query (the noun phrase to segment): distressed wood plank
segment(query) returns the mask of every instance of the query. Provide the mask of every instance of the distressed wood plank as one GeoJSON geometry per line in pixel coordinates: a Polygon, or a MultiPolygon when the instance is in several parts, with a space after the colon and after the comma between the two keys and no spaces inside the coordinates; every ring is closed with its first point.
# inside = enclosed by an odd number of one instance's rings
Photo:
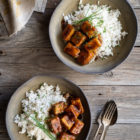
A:
{"type": "MultiPolygon", "coordinates": [[[[49,0],[47,6],[46,13],[42,14],[34,13],[28,24],[26,26],[17,36],[14,36],[5,40],[0,39],[0,115],[0,140],[9,140],[5,126],[5,113],[7,104],[10,97],[15,90],[24,82],[33,76],[38,74],[47,73],[55,74],[63,76],[71,80],[79,85],[99,85],[97,86],[80,86],[85,93],[90,103],[92,110],[93,114],[92,118],[94,123],[98,113],[101,109],[105,102],[109,99],[114,99],[118,105],[119,115],[118,121],[116,125],[110,128],[106,138],[106,140],[139,140],[140,136],[139,129],[140,131],[140,125],[139,127],[140,119],[139,109],[140,107],[140,98],[139,94],[140,88],[140,73],[139,75],[140,67],[140,48],[135,48],[127,60],[117,68],[111,72],[101,75],[87,75],[78,73],[73,71],[69,68],[60,62],[53,52],[49,39],[48,31],[49,21],[54,9],[58,4],[61,0],[49,0]],[[79,81],[79,77],[81,78],[79,81]],[[114,86],[107,86],[112,85],[114,86]],[[131,86],[136,85],[138,86],[131,86]]],[[[138,38],[135,45],[140,47],[140,8],[140,0],[129,0],[135,9],[138,19],[139,27],[139,31],[138,38]]],[[[97,126],[95,123],[93,127],[92,133],[89,140],[92,140],[97,126]]],[[[6,34],[6,30],[3,28],[3,24],[0,20],[0,32],[6,34]]]]}
{"type": "Polygon", "coordinates": [[[63,0],[48,0],[46,8],[48,9],[52,8],[53,9],[57,7],[57,5],[63,0]]]}
{"type": "Polygon", "coordinates": [[[1,50],[0,63],[0,85],[3,86],[9,86],[19,85],[33,76],[39,74],[44,74],[46,73],[59,75],[69,79],[79,85],[140,85],[140,56],[139,58],[140,52],[140,48],[138,47],[133,49],[133,50],[130,56],[126,59],[124,63],[119,66],[112,71],[104,74],[96,75],[87,75],[76,72],[71,69],[63,64],[56,56],[51,48],[52,47],[40,48],[7,48],[1,47],[0,50],[1,50]],[[80,76],[80,81],[79,79],[80,76]]]}
{"type": "MultiPolygon", "coordinates": [[[[116,124],[118,125],[111,126],[108,131],[106,136],[105,140],[139,140],[140,136],[139,129],[140,131],[140,127],[139,124],[116,124]]],[[[93,140],[93,138],[95,134],[96,128],[97,130],[98,125],[94,124],[93,123],[93,127],[92,132],[89,138],[89,140],[93,140]]]]}
{"type": "MultiPolygon", "coordinates": [[[[43,15],[43,14],[34,13],[33,15],[24,29],[19,32],[18,33],[17,35],[7,39],[0,42],[0,46],[8,47],[12,46],[11,47],[15,46],[16,47],[22,47],[26,46],[30,47],[37,47],[43,45],[40,43],[47,43],[45,44],[50,45],[49,35],[48,33],[49,21],[51,16],[53,12],[53,10],[51,9],[46,11],[46,14],[43,15]]],[[[138,46],[140,46],[140,9],[136,9],[135,11],[138,19],[139,29],[138,37],[135,45],[138,46]]],[[[2,32],[0,32],[1,36],[2,34],[2,32]]],[[[1,25],[2,27],[2,24],[1,25]]]]}
{"type": "Polygon", "coordinates": [[[140,1],[138,0],[128,0],[133,7],[134,8],[140,8],[140,1]]]}
{"type": "MultiPolygon", "coordinates": [[[[139,131],[140,129],[140,125],[138,124],[117,124],[109,128],[108,132],[107,133],[106,140],[139,140],[140,135],[139,131]]],[[[3,127],[0,127],[0,140],[10,140],[10,139],[5,128],[6,127],[1,126],[3,127]]],[[[93,124],[93,127],[90,135],[89,140],[93,140],[93,138],[95,134],[96,130],[98,126],[97,124],[93,124]]]]}
{"type": "MultiPolygon", "coordinates": [[[[48,8],[54,8],[63,0],[48,0],[47,7],[48,8]]],[[[140,8],[140,1],[138,0],[128,0],[134,9],[135,8],[140,8]]]]}
{"type": "Polygon", "coordinates": [[[140,95],[139,97],[140,86],[81,86],[86,96],[87,97],[91,107],[93,116],[92,117],[94,122],[96,121],[97,115],[100,111],[106,102],[107,100],[111,100],[111,99],[115,100],[116,103],[118,108],[118,118],[117,123],[140,123],[140,115],[139,111],[140,105],[140,95]]]}
{"type": "MultiPolygon", "coordinates": [[[[138,123],[140,123],[140,115],[138,114],[140,106],[140,95],[139,97],[140,86],[81,86],[90,103],[92,110],[93,115],[92,117],[94,122],[92,132],[90,136],[89,140],[92,140],[93,137],[97,128],[97,126],[95,123],[95,119],[97,115],[97,113],[102,107],[105,102],[109,99],[114,99],[116,102],[118,106],[119,113],[119,117],[117,123],[117,124],[110,128],[107,134],[106,140],[139,140],[140,134],[139,132],[140,126],[138,123]]],[[[0,140],[9,140],[9,139],[5,126],[5,116],[6,106],[9,98],[16,88],[17,87],[0,87],[0,136],[0,140]],[[6,96],[5,97],[5,98],[2,97],[6,96]]]]}
{"type": "MultiPolygon", "coordinates": [[[[48,31],[49,24],[50,18],[53,12],[53,9],[47,9],[45,14],[35,13],[33,15],[24,29],[22,29],[17,35],[10,37],[12,38],[7,38],[7,39],[0,42],[0,46],[8,47],[12,46],[11,47],[15,46],[16,47],[22,47],[26,46],[31,47],[38,47],[42,46],[42,43],[46,43],[48,47],[49,44],[50,46],[50,41],[48,31]]],[[[135,45],[138,46],[140,46],[140,9],[135,9],[136,14],[138,19],[139,27],[139,31],[137,40],[135,45]]],[[[5,36],[5,32],[0,32],[0,35],[4,34],[5,36]]]]}
{"type": "MultiPolygon", "coordinates": [[[[96,120],[98,114],[106,102],[111,99],[115,100],[116,103],[118,107],[118,114],[119,114],[117,123],[125,124],[129,123],[133,124],[134,123],[139,123],[140,125],[140,115],[139,111],[140,105],[140,95],[139,97],[140,86],[80,86],[81,88],[84,92],[88,100],[91,107],[92,113],[92,119],[95,124],[96,120]]],[[[6,107],[10,97],[19,85],[12,87],[0,87],[0,114],[3,114],[0,116],[0,120],[4,121],[4,114],[6,110],[6,107]]]]}
{"type": "MultiPolygon", "coordinates": [[[[137,39],[135,44],[136,46],[140,46],[140,8],[138,9],[136,9],[135,12],[137,17],[138,23],[138,34],[137,39]]],[[[140,1],[139,0],[139,2],[140,2],[140,1]]]]}

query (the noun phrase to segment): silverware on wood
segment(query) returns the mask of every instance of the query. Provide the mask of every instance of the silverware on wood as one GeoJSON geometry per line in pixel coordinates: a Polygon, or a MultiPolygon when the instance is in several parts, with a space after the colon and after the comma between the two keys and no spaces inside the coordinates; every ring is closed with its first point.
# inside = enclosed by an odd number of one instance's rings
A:
{"type": "Polygon", "coordinates": [[[97,139],[99,136],[100,131],[103,125],[102,124],[102,116],[104,112],[104,110],[106,105],[105,105],[102,110],[98,117],[97,121],[99,125],[95,135],[94,138],[94,140],[98,140],[97,139]]]}
{"type": "Polygon", "coordinates": [[[117,112],[117,107],[114,101],[110,101],[109,103],[108,101],[108,104],[102,117],[103,131],[102,135],[101,136],[100,140],[104,140],[105,138],[105,136],[109,126],[114,124],[115,123],[117,119],[117,114],[116,116],[117,112]]]}

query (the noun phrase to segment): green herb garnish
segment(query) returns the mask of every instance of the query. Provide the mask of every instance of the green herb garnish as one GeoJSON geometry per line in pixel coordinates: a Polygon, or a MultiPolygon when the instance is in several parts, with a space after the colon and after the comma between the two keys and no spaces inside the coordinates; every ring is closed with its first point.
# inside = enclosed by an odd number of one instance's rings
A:
{"type": "Polygon", "coordinates": [[[105,34],[106,30],[106,29],[105,26],[103,31],[105,34]]]}
{"type": "Polygon", "coordinates": [[[100,20],[97,24],[96,26],[100,26],[105,22],[102,20],[100,20]]]}
{"type": "Polygon", "coordinates": [[[95,12],[90,15],[89,16],[77,21],[74,21],[73,23],[74,25],[79,24],[86,21],[91,21],[89,20],[94,19],[99,13],[97,12],[99,11],[95,12]]]}
{"type": "Polygon", "coordinates": [[[51,134],[50,130],[45,128],[45,125],[41,124],[40,121],[39,121],[34,117],[30,116],[32,119],[36,124],[35,125],[39,128],[52,140],[56,140],[56,138],[51,134]]]}

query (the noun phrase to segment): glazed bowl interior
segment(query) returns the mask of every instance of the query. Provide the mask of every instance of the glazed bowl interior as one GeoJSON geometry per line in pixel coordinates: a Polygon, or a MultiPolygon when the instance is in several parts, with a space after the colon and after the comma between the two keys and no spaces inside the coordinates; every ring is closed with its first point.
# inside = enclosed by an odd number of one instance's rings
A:
{"type": "MultiPolygon", "coordinates": [[[[53,48],[56,54],[61,61],[68,66],[77,71],[84,73],[90,74],[99,73],[103,73],[108,71],[119,65],[119,64],[125,60],[131,51],[135,43],[137,35],[137,20],[134,12],[127,0],[100,0],[100,5],[104,5],[103,4],[111,6],[111,9],[119,9],[121,13],[120,20],[122,24],[123,28],[128,34],[120,43],[120,47],[116,47],[114,50],[114,56],[111,56],[106,59],[103,60],[99,59],[95,62],[92,63],[85,66],[81,66],[78,64],[76,62],[73,58],[64,53],[63,49],[64,49],[65,44],[62,38],[61,22],[63,18],[63,14],[66,15],[72,12],[77,9],[79,1],[80,0],[63,0],[60,4],[56,9],[53,14],[50,23],[49,32],[52,45],[53,48]]],[[[88,3],[93,4],[97,4],[99,0],[83,0],[84,4],[88,3]]]]}
{"type": "Polygon", "coordinates": [[[84,94],[79,87],[67,80],[59,77],[52,76],[48,76],[42,75],[44,76],[37,76],[28,81],[19,88],[16,91],[11,98],[10,102],[9,102],[6,114],[6,124],[9,135],[11,139],[12,140],[29,140],[29,138],[25,135],[20,134],[18,133],[19,129],[17,125],[14,123],[14,119],[15,115],[20,113],[21,111],[21,100],[25,98],[25,94],[27,90],[28,91],[32,89],[34,90],[38,89],[41,84],[45,82],[54,86],[59,85],[62,92],[63,91],[64,93],[68,93],[67,92],[76,97],[79,97],[81,100],[85,109],[85,113],[83,115],[82,119],[85,124],[85,126],[82,131],[80,135],[77,138],[77,140],[88,140],[88,135],[89,135],[92,123],[91,122],[91,113],[89,105],[87,100],[84,94]]]}

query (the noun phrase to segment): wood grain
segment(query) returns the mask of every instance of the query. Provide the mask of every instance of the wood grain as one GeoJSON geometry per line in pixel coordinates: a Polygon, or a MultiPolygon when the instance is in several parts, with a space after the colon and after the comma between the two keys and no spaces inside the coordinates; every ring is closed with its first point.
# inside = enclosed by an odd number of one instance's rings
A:
{"type": "Polygon", "coordinates": [[[137,17],[138,23],[138,33],[137,40],[135,46],[140,46],[140,8],[138,9],[136,9],[135,12],[137,17]]]}
{"type": "MultiPolygon", "coordinates": [[[[140,131],[140,127],[139,124],[116,124],[118,125],[111,126],[108,131],[105,140],[139,140],[140,136],[139,129],[140,131]]],[[[93,124],[93,129],[91,134],[89,140],[93,140],[93,136],[94,137],[97,126],[96,124],[93,124]]]]}
{"type": "MultiPolygon", "coordinates": [[[[139,112],[140,104],[140,95],[139,97],[140,86],[80,86],[81,88],[84,92],[90,104],[90,105],[92,112],[92,117],[94,124],[96,121],[96,119],[98,114],[106,102],[111,99],[115,100],[116,103],[118,107],[118,119],[117,123],[122,124],[135,123],[140,123],[140,113],[137,112],[139,112]]],[[[10,97],[14,92],[15,90],[19,85],[12,87],[0,87],[0,114],[4,114],[8,102],[10,97]]],[[[0,120],[4,121],[4,115],[0,115],[0,120]]]]}
{"type": "Polygon", "coordinates": [[[39,45],[43,47],[43,48],[28,48],[24,47],[14,48],[13,47],[7,48],[1,47],[0,49],[2,53],[0,57],[0,74],[1,72],[0,79],[0,85],[3,86],[9,86],[19,85],[33,76],[39,74],[49,73],[52,74],[60,75],[74,82],[79,85],[140,85],[140,72],[139,74],[140,68],[140,48],[138,47],[133,49],[132,53],[131,54],[125,62],[112,71],[104,74],[98,75],[87,75],[76,72],[64,65],[56,56],[53,51],[51,47],[47,46],[49,47],[44,48],[44,47],[48,45],[43,43],[39,45]],[[79,79],[80,76],[80,81],[79,79]]]}
{"type": "MultiPolygon", "coordinates": [[[[24,29],[19,32],[18,33],[17,35],[2,41],[1,43],[1,47],[5,46],[10,47],[11,45],[12,44],[17,47],[23,47],[24,44],[27,47],[37,47],[41,44],[39,43],[47,43],[47,45],[50,45],[49,35],[48,34],[48,30],[50,18],[53,12],[53,9],[47,9],[45,13],[46,14],[34,13],[33,15],[24,29]]],[[[137,16],[139,29],[138,31],[138,35],[137,40],[135,46],[140,46],[140,9],[135,9],[136,14],[137,16]]],[[[2,22],[0,25],[1,26],[0,35],[5,34],[5,31],[4,33],[2,32],[4,29],[2,22]]]]}
{"type": "Polygon", "coordinates": [[[81,86],[84,92],[87,97],[91,107],[93,116],[93,121],[95,122],[98,113],[96,112],[100,112],[100,111],[105,103],[109,100],[113,99],[116,103],[118,108],[118,119],[117,123],[140,123],[140,115],[139,111],[140,105],[140,95],[139,97],[140,86],[81,86]]]}
{"type": "Polygon", "coordinates": [[[134,8],[140,8],[140,1],[138,0],[128,0],[133,7],[134,8]]]}
{"type": "MultiPolygon", "coordinates": [[[[140,129],[140,125],[138,124],[117,124],[109,128],[109,131],[107,133],[106,140],[139,140],[140,135],[139,131],[140,129]],[[132,133],[133,131],[133,135],[132,133]]],[[[6,130],[4,125],[0,126],[0,140],[10,140],[10,138],[9,138],[6,130]]],[[[98,125],[97,124],[93,124],[93,127],[92,132],[89,138],[89,140],[93,140],[94,135],[98,125]]]]}
{"type": "MultiPolygon", "coordinates": [[[[46,14],[34,13],[33,15],[26,26],[26,28],[22,29],[17,35],[10,38],[7,38],[5,41],[1,42],[1,45],[4,45],[8,47],[11,46],[11,43],[15,44],[15,46],[22,47],[21,43],[23,43],[27,46],[28,43],[28,46],[37,45],[42,41],[46,37],[47,39],[45,40],[49,43],[50,42],[48,38],[48,29],[50,18],[54,10],[55,9],[47,9],[45,13],[46,14]],[[38,42],[38,44],[35,43],[38,42]],[[20,42],[20,46],[19,44],[20,42]]],[[[135,12],[137,16],[138,22],[138,27],[139,25],[138,31],[138,35],[137,40],[135,46],[140,46],[140,9],[135,9],[135,12]]],[[[5,36],[5,34],[7,34],[4,24],[1,21],[0,26],[0,34],[1,36],[5,36]]]]}
{"type": "Polygon", "coordinates": [[[140,0],[129,0],[133,7],[136,13],[138,20],[139,28],[139,32],[137,40],[134,48],[131,54],[125,62],[118,67],[112,71],[101,75],[89,75],[81,74],[72,70],[66,66],[57,58],[52,49],[51,44],[49,38],[48,30],[50,18],[55,8],[60,2],[62,0],[48,0],[47,6],[46,10],[44,14],[37,13],[35,12],[32,16],[25,28],[16,35],[10,38],[3,39],[1,36],[6,36],[6,30],[2,21],[0,17],[0,139],[1,140],[10,140],[8,136],[5,124],[5,114],[7,105],[9,100],[11,96],[18,87],[33,76],[40,74],[53,74],[62,76],[70,80],[79,85],[84,92],[90,104],[92,111],[93,129],[91,134],[89,140],[92,140],[94,135],[97,128],[96,119],[98,114],[107,100],[112,99],[116,101],[118,108],[119,114],[117,124],[110,128],[107,134],[106,140],[140,140],[140,132],[139,134],[140,126],[140,93],[139,95],[140,87],[140,34],[140,0]]]}
{"type": "MultiPolygon", "coordinates": [[[[62,1],[60,0],[48,0],[47,7],[48,8],[54,8],[62,1]]],[[[140,1],[138,0],[128,0],[134,9],[135,8],[140,8],[140,1]]]]}
{"type": "MultiPolygon", "coordinates": [[[[118,124],[116,125],[115,125],[109,128],[109,132],[108,130],[106,140],[139,140],[140,135],[139,131],[140,129],[140,125],[138,124],[118,124]],[[133,131],[133,135],[132,133],[133,131]]],[[[1,126],[0,127],[0,140],[10,140],[10,138],[9,138],[6,130],[5,129],[4,125],[3,125],[1,126]]],[[[89,140],[93,140],[93,137],[97,128],[98,125],[97,124],[93,124],[93,127],[92,132],[89,138],[89,140]]]]}

